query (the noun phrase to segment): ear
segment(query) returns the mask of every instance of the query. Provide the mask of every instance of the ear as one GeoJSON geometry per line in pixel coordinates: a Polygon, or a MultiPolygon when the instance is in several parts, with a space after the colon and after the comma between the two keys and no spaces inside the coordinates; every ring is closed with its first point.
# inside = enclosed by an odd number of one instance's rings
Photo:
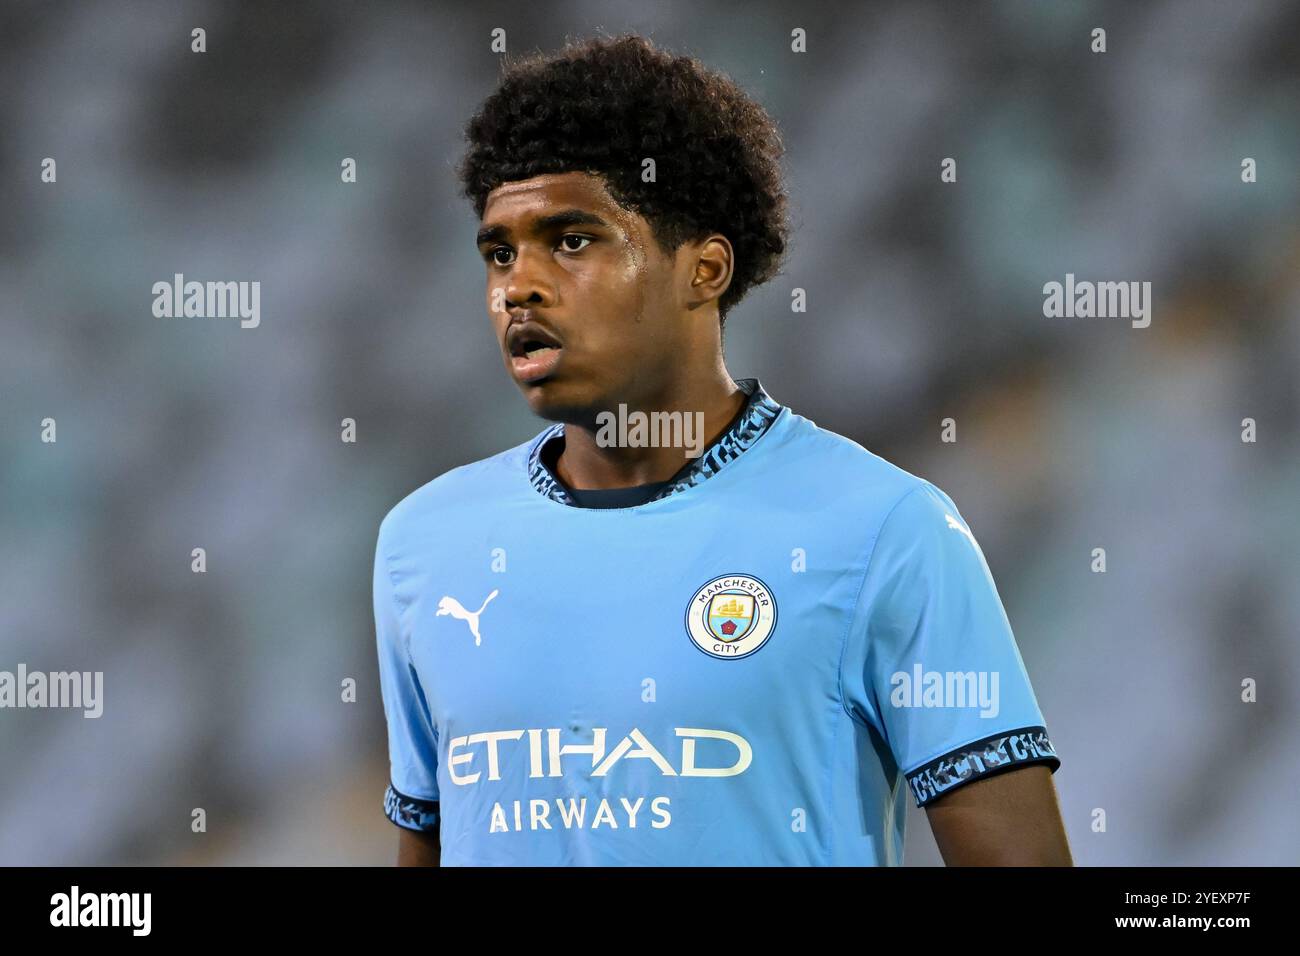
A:
{"type": "Polygon", "coordinates": [[[686,242],[679,251],[683,257],[687,278],[686,306],[691,309],[716,301],[725,293],[731,282],[734,269],[734,250],[726,236],[714,233],[703,239],[686,242]]]}

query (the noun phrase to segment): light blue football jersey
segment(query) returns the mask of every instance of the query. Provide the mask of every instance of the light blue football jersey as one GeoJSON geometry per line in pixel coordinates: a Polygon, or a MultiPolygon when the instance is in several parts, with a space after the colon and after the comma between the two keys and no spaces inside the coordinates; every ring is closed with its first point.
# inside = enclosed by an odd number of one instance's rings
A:
{"type": "Polygon", "coordinates": [[[578,508],[548,466],[543,448],[563,434],[557,423],[521,446],[449,471],[396,504],[380,525],[373,580],[379,666],[391,766],[384,811],[399,827],[440,830],[442,865],[897,865],[902,859],[906,795],[922,807],[964,783],[1030,764],[1060,766],[985,558],[955,504],[942,490],[775,402],[755,379],[742,380],[750,400],[729,428],[651,501],[627,508],[578,508]]]}

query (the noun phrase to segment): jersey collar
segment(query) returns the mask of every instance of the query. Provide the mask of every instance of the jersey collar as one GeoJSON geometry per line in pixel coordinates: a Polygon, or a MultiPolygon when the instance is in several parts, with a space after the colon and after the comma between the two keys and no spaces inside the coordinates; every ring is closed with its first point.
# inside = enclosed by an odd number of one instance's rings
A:
{"type": "MultiPolygon", "coordinates": [[[[655,501],[680,493],[701,483],[731,464],[764,434],[784,407],[766,393],[756,377],[736,380],[736,385],[748,395],[748,400],[730,426],[698,457],[690,460],[651,501],[655,501]]],[[[579,507],[546,463],[543,451],[550,443],[563,435],[564,423],[556,423],[545,430],[534,440],[527,459],[528,478],[535,490],[554,501],[574,507],[579,507]]]]}

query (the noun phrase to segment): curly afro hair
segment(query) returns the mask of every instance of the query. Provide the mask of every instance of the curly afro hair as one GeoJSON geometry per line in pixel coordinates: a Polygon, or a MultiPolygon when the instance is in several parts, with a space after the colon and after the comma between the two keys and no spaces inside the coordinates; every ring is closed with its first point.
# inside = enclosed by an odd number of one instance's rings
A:
{"type": "Polygon", "coordinates": [[[556,54],[536,54],[505,64],[500,85],[465,126],[468,149],[457,171],[465,193],[481,219],[489,192],[503,183],[549,173],[583,171],[601,176],[614,201],[646,218],[660,247],[669,255],[684,242],[716,232],[726,236],[734,248],[733,278],[719,302],[720,319],[752,288],[777,275],[788,240],[787,207],[780,166],[783,147],[777,127],[767,112],[727,77],[704,67],[697,59],[659,50],[646,38],[627,34],[572,42],[556,54]],[[642,160],[655,159],[657,182],[642,182],[642,160]]]}

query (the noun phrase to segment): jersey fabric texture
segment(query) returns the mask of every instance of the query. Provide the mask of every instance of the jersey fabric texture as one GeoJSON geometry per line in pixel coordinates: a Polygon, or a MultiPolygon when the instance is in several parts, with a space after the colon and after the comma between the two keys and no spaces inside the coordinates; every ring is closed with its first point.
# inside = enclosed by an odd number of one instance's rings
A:
{"type": "Polygon", "coordinates": [[[413,830],[439,829],[442,865],[897,865],[902,857],[906,798],[922,807],[966,783],[1030,764],[1060,766],[984,555],[953,501],[941,489],[773,401],[756,379],[745,379],[748,402],[722,435],[646,501],[627,507],[581,507],[548,466],[547,444],[563,437],[559,423],[499,455],[453,469],[409,494],[387,514],[379,530],[372,578],[380,676],[392,776],[383,802],[390,821],[413,830]]]}

